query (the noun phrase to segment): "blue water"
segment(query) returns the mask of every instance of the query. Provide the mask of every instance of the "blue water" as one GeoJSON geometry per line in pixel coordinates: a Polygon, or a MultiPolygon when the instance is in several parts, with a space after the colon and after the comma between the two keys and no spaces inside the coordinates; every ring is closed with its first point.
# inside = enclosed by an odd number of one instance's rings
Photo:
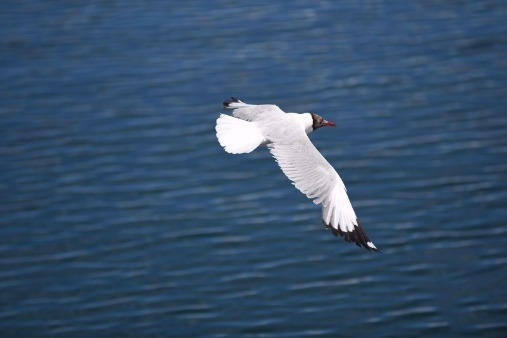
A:
{"type": "Polygon", "coordinates": [[[316,336],[353,337],[506,337],[507,327],[507,4],[500,0],[474,2],[444,1],[251,2],[240,5],[228,1],[62,2],[26,0],[0,2],[0,325],[1,337],[167,337],[293,337],[316,336]],[[265,148],[243,156],[226,154],[216,141],[214,127],[223,99],[233,95],[251,103],[274,103],[288,111],[312,111],[338,123],[338,128],[321,128],[311,138],[344,179],[355,210],[381,254],[370,253],[331,235],[320,223],[320,210],[291,186],[265,148]]]}

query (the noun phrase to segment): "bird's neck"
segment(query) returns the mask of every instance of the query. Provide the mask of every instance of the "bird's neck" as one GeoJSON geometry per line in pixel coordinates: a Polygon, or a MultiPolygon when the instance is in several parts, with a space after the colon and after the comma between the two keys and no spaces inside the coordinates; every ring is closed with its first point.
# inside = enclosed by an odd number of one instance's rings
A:
{"type": "Polygon", "coordinates": [[[298,124],[306,133],[306,134],[310,134],[313,130],[313,121],[312,117],[310,113],[288,113],[291,117],[291,118],[295,120],[298,124]]]}
{"type": "Polygon", "coordinates": [[[301,114],[297,114],[301,117],[302,121],[306,134],[309,134],[313,132],[313,119],[310,113],[303,113],[301,114]]]}

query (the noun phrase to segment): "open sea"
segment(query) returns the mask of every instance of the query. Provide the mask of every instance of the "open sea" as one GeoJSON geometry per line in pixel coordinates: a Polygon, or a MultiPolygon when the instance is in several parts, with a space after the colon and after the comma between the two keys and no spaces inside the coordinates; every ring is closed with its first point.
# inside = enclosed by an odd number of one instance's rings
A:
{"type": "Polygon", "coordinates": [[[507,1],[249,1],[64,1],[8,0],[0,1],[0,337],[507,337],[507,1]],[[253,104],[272,103],[287,111],[313,112],[337,123],[337,128],[323,128],[311,135],[314,143],[341,175],[357,214],[373,242],[383,251],[379,254],[368,252],[332,235],[321,224],[320,209],[290,185],[265,147],[244,155],[227,155],[217,142],[214,127],[224,99],[232,95],[253,104]]]}

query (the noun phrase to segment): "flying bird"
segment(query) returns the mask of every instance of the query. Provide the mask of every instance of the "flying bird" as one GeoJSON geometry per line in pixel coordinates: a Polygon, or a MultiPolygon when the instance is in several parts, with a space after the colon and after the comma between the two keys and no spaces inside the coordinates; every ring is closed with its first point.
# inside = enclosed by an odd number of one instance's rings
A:
{"type": "Polygon", "coordinates": [[[219,142],[226,152],[234,154],[249,153],[261,145],[266,145],[285,175],[293,182],[294,186],[309,198],[316,204],[322,204],[322,221],[326,229],[330,229],[335,236],[341,235],[347,242],[352,242],[371,251],[379,251],[368,237],[356,215],[347,194],[343,181],[335,170],[311,142],[308,135],[317,129],[326,126],[335,126],[334,122],[328,121],[315,113],[286,113],[277,106],[270,104],[254,105],[243,102],[236,98],[232,97],[223,102],[223,108],[232,109],[232,116],[221,113],[216,122],[216,134],[219,142]]]}

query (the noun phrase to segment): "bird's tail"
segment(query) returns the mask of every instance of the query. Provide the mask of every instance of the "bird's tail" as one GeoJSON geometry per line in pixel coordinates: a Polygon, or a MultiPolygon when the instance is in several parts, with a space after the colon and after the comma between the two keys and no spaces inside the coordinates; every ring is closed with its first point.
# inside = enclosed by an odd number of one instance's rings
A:
{"type": "Polygon", "coordinates": [[[235,154],[242,153],[249,153],[255,149],[264,141],[264,137],[254,123],[239,119],[222,113],[216,122],[216,127],[217,137],[220,144],[225,150],[226,152],[235,154]]]}

